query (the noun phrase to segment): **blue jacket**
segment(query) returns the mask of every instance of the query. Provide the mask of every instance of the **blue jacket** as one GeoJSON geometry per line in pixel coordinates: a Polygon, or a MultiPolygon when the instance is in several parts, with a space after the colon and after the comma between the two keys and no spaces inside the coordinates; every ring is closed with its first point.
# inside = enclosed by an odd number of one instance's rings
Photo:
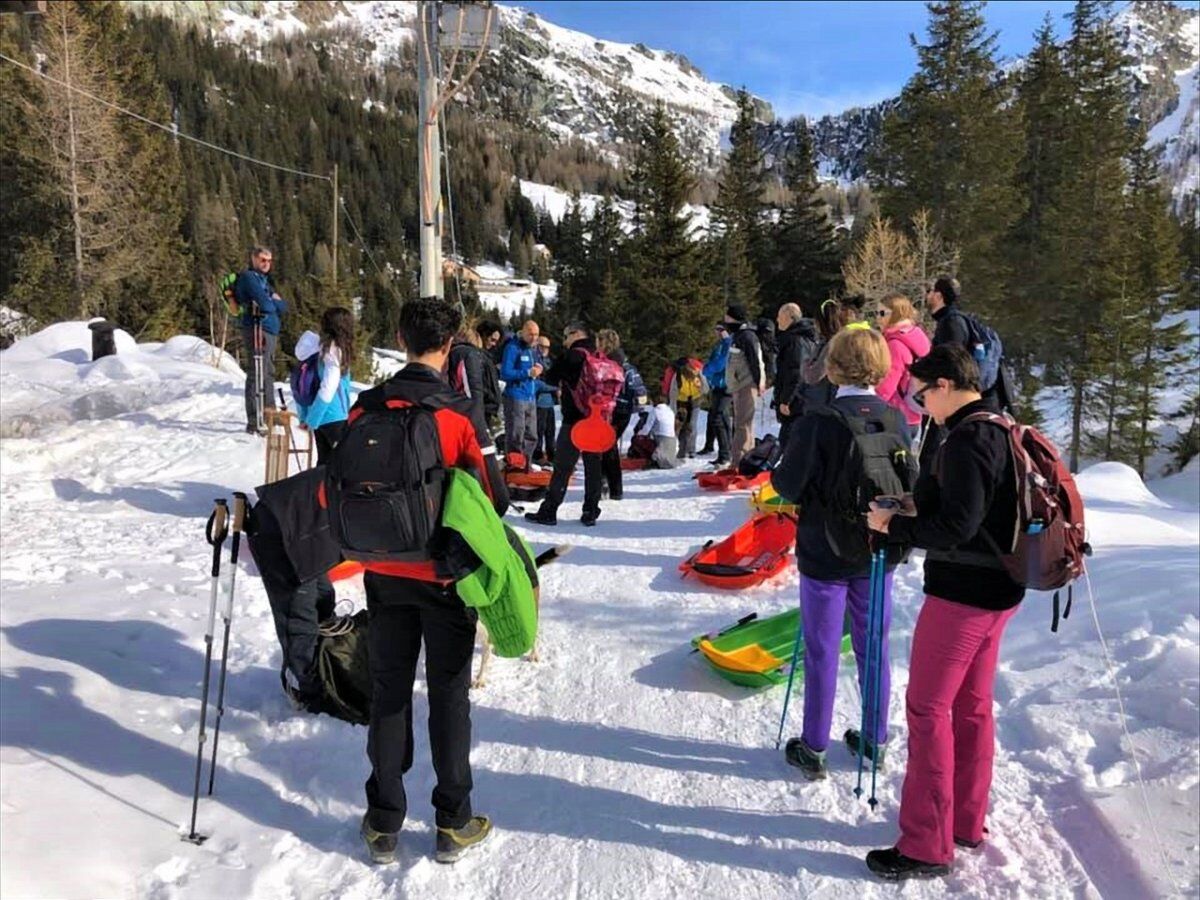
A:
{"type": "Polygon", "coordinates": [[[528,346],[518,337],[514,337],[505,345],[499,371],[500,379],[505,382],[504,396],[520,402],[535,402],[537,395],[537,380],[530,377],[530,370],[539,361],[540,355],[537,350],[528,346]]]}
{"type": "MultiPolygon", "coordinates": [[[[300,419],[311,429],[315,430],[323,425],[347,420],[350,407],[351,380],[349,374],[343,374],[340,378],[334,397],[327,403],[319,393],[310,407],[298,406],[300,419]]],[[[320,369],[325,369],[322,362],[320,369]]]]}
{"type": "Polygon", "coordinates": [[[267,276],[250,267],[241,273],[235,282],[234,294],[243,312],[241,320],[243,327],[251,327],[253,323],[253,306],[257,305],[259,313],[262,317],[262,327],[265,332],[274,335],[278,335],[281,327],[281,317],[287,310],[286,302],[273,296],[274,293],[267,276]]]}
{"type": "Polygon", "coordinates": [[[537,395],[536,402],[538,408],[547,409],[553,409],[556,405],[558,394],[558,389],[540,380],[536,381],[537,389],[537,395]]]}
{"type": "Polygon", "coordinates": [[[734,338],[730,335],[717,342],[714,346],[702,371],[704,377],[712,390],[726,390],[725,372],[728,354],[734,338]]]}

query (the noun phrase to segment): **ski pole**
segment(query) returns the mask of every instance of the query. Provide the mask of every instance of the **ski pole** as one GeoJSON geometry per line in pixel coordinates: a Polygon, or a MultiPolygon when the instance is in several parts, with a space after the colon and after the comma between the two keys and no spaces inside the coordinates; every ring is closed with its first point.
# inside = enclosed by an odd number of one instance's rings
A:
{"type": "Polygon", "coordinates": [[[798,619],[796,635],[794,641],[791,662],[784,703],[774,749],[778,750],[782,741],[798,659],[799,650],[802,637],[802,605],[798,619]]]}
{"type": "MultiPolygon", "coordinates": [[[[878,805],[876,788],[879,758],[879,745],[876,739],[879,726],[882,679],[883,646],[886,639],[884,624],[884,615],[886,580],[886,550],[881,548],[875,552],[878,575],[876,582],[876,622],[875,665],[872,704],[872,756],[871,789],[868,804],[873,811],[878,805]]],[[[887,703],[887,698],[882,698],[883,703],[887,703]]]]}
{"type": "Polygon", "coordinates": [[[853,793],[860,799],[863,793],[864,764],[863,766],[865,744],[868,728],[872,674],[875,606],[874,600],[875,592],[874,586],[877,578],[878,558],[874,551],[872,542],[872,550],[870,570],[864,655],[861,687],[862,707],[857,756],[857,783],[853,793]]]}
{"type": "Polygon", "coordinates": [[[204,746],[206,738],[206,723],[215,618],[219,587],[220,553],[227,534],[228,507],[226,499],[217,499],[206,526],[206,539],[213,549],[211,574],[212,580],[210,601],[205,638],[206,651],[202,685],[201,715],[199,723],[198,746],[194,782],[194,791],[189,835],[184,839],[200,845],[207,837],[197,833],[196,824],[204,746]]]}
{"type": "Polygon", "coordinates": [[[213,737],[212,756],[210,766],[210,775],[207,792],[209,796],[213,795],[219,737],[224,708],[224,698],[226,682],[228,654],[235,593],[235,586],[240,545],[247,505],[247,495],[241,492],[235,492],[232,521],[232,540],[229,585],[223,617],[223,644],[218,684],[217,707],[213,737]]]}

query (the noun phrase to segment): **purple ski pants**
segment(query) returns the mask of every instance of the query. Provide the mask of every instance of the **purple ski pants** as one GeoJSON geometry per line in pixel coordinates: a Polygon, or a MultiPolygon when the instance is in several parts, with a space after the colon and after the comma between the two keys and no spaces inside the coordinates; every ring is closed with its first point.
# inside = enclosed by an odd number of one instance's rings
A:
{"type": "MultiPolygon", "coordinates": [[[[829,745],[841,643],[846,612],[850,614],[852,643],[857,662],[860,690],[865,697],[866,635],[870,579],[866,577],[837,581],[816,580],[801,574],[800,585],[802,629],[804,648],[804,711],[802,736],[807,746],[823,752],[829,745]]],[[[890,667],[887,637],[891,621],[891,599],[893,572],[889,570],[884,579],[882,670],[879,682],[878,710],[872,742],[878,744],[886,742],[888,735],[888,701],[890,694],[890,667]]],[[[853,727],[859,727],[860,719],[856,716],[853,727]]]]}

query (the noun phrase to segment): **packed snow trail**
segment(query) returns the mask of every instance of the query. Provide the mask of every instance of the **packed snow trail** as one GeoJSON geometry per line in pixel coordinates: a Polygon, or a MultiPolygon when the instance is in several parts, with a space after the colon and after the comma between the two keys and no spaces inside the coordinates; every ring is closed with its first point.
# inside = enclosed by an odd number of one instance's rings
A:
{"type": "MultiPolygon", "coordinates": [[[[409,814],[396,867],[371,867],[357,836],[367,765],[364,729],[291,711],[278,686],[279,653],[262,585],[244,565],[238,586],[216,796],[202,799],[198,827],[211,838],[200,848],[184,842],[196,742],[210,556],[202,531],[214,498],[255,487],[262,467],[262,442],[244,434],[238,377],[216,371],[188,395],[99,421],[77,421],[0,444],[3,669],[0,702],[0,894],[6,898],[128,896],[155,898],[697,897],[894,896],[896,889],[869,876],[861,857],[892,842],[906,751],[903,700],[912,627],[920,600],[919,565],[906,566],[897,578],[891,709],[894,752],[880,780],[878,814],[852,796],[855,758],[833,745],[829,781],[805,784],[773,748],[783,691],[751,692],[720,681],[689,651],[688,640],[754,611],[770,615],[796,603],[796,571],[759,589],[726,595],[678,577],[677,562],[707,538],[725,536],[749,514],[746,495],[703,495],[690,480],[692,469],[628,474],[624,501],[607,503],[595,529],[578,524],[579,489],[570,492],[557,528],[522,528],[536,547],[569,540],[574,552],[544,572],[540,662],[493,659],[487,686],[473,693],[475,808],[496,818],[496,837],[452,868],[435,865],[424,695],[417,697],[409,814]]],[[[1049,634],[1049,603],[1034,594],[1009,628],[998,683],[998,746],[989,842],[981,853],[961,852],[948,880],[906,885],[903,896],[1131,897],[1169,892],[1119,737],[1115,703],[1083,596],[1059,635],[1049,634]]],[[[1196,469],[1162,485],[1172,502],[1157,499],[1124,467],[1107,465],[1082,476],[1097,553],[1091,565],[1158,825],[1178,888],[1195,895],[1200,780],[1197,776],[1198,631],[1196,469]]],[[[845,658],[833,736],[859,721],[852,662],[845,658]]],[[[787,734],[799,733],[801,704],[793,703],[787,734]]],[[[342,593],[361,605],[361,586],[342,593]]]]}

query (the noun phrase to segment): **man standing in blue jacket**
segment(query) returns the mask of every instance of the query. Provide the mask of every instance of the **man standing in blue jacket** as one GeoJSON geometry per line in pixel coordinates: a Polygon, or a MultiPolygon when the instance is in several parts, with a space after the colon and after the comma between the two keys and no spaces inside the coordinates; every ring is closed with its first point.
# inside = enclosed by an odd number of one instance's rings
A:
{"type": "Polygon", "coordinates": [[[729,464],[731,458],[732,422],[732,397],[727,388],[725,371],[733,337],[723,322],[716,324],[717,342],[714,346],[702,371],[704,377],[711,389],[705,445],[700,454],[711,453],[715,439],[718,455],[714,465],[719,469],[729,464]]]}
{"type": "Polygon", "coordinates": [[[512,338],[504,348],[500,368],[500,379],[504,381],[505,453],[520,452],[527,461],[531,460],[537,441],[537,380],[543,370],[537,348],[540,332],[538,324],[531,320],[525,322],[520,333],[512,338]]]}
{"type": "Polygon", "coordinates": [[[242,336],[247,358],[245,396],[248,434],[262,433],[261,409],[274,409],[276,405],[272,388],[274,380],[274,353],[281,326],[281,317],[287,312],[287,304],[274,289],[270,279],[273,257],[271,249],[259,246],[251,254],[250,265],[236,280],[234,291],[241,313],[242,336]],[[256,348],[261,350],[261,363],[257,363],[256,348]],[[256,364],[262,367],[256,371],[256,364]]]}

